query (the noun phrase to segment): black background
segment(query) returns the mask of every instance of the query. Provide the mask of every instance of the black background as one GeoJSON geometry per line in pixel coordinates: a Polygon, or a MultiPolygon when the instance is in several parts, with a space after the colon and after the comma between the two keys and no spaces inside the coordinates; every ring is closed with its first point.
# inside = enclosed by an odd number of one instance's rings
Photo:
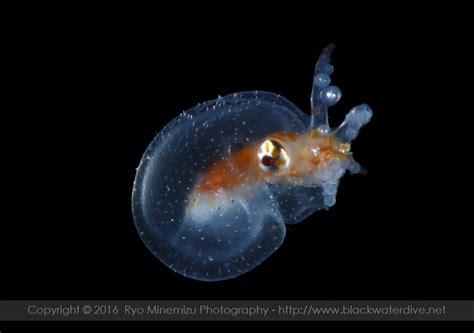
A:
{"type": "Polygon", "coordinates": [[[272,10],[236,5],[230,9],[217,8],[217,14],[183,5],[182,9],[172,12],[163,8],[49,8],[26,27],[11,26],[22,30],[12,54],[17,58],[12,68],[18,71],[12,82],[14,100],[9,121],[4,124],[14,133],[4,132],[8,159],[5,164],[13,170],[4,174],[7,196],[2,224],[2,282],[0,298],[9,299],[472,299],[472,274],[468,269],[472,257],[471,218],[461,212],[470,204],[457,187],[467,187],[470,174],[467,151],[460,149],[464,132],[460,129],[466,104],[457,75],[463,72],[456,36],[463,31],[462,20],[448,31],[440,16],[432,17],[411,12],[393,13],[391,8],[372,8],[378,15],[347,14],[338,18],[337,9],[316,11],[273,6],[272,10]],[[194,281],[173,273],[148,251],[137,234],[131,214],[131,191],[136,168],[146,147],[163,126],[182,111],[219,95],[248,90],[266,90],[281,94],[308,112],[314,62],[324,46],[335,42],[333,83],[341,87],[344,98],[330,111],[330,124],[337,125],[352,106],[366,102],[375,110],[373,119],[353,145],[354,156],[368,171],[367,176],[345,176],[340,185],[336,205],[327,212],[318,212],[300,224],[289,226],[283,246],[256,269],[233,280],[210,283],[194,281]]]}

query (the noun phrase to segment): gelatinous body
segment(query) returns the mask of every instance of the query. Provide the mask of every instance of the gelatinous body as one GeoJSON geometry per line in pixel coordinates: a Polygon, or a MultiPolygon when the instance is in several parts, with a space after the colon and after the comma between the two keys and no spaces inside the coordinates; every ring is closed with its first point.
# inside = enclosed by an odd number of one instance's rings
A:
{"type": "Polygon", "coordinates": [[[285,224],[298,223],[317,210],[334,206],[339,180],[347,170],[354,174],[361,170],[350,153],[350,143],[357,135],[360,128],[370,120],[373,111],[366,105],[355,106],[347,115],[345,121],[333,131],[328,126],[327,109],[339,101],[342,93],[338,87],[329,85],[333,69],[329,59],[334,45],[329,45],[322,53],[316,65],[311,100],[312,111],[309,116],[283,97],[273,93],[258,91],[236,93],[200,104],[184,112],[165,126],[148,147],[137,170],[132,199],[134,221],[143,241],[155,256],[174,271],[191,278],[208,281],[222,280],[238,276],[253,269],[274,252],[285,239],[285,224]]]}

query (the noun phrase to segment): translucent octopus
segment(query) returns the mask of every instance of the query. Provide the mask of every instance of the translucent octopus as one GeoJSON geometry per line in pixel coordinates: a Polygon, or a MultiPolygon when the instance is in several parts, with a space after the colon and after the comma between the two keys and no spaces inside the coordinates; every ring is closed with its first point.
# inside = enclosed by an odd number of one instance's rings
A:
{"type": "Polygon", "coordinates": [[[371,120],[372,112],[371,108],[364,104],[352,108],[338,128],[331,129],[328,124],[328,109],[340,100],[342,91],[336,86],[330,85],[333,68],[330,61],[330,56],[334,48],[332,44],[324,49],[316,63],[311,98],[311,115],[306,114],[282,96],[270,92],[256,91],[235,93],[200,104],[184,112],[167,124],[148,146],[137,170],[132,197],[132,207],[135,224],[142,239],[151,252],[172,270],[189,278],[206,281],[217,281],[236,277],[252,270],[277,250],[284,240],[286,229],[285,224],[296,224],[320,209],[327,209],[335,204],[339,179],[348,171],[353,174],[361,172],[361,167],[353,158],[350,144],[357,136],[360,129],[371,120]]]}

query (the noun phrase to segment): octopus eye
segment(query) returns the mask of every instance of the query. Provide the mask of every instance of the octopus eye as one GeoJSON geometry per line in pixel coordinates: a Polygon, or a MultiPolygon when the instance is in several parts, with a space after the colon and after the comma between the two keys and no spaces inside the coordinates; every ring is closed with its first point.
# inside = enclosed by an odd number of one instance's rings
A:
{"type": "Polygon", "coordinates": [[[285,168],[289,166],[290,161],[289,157],[282,145],[278,142],[274,140],[266,139],[261,145],[258,152],[258,156],[260,164],[260,168],[266,172],[272,172],[280,170],[285,168]]]}

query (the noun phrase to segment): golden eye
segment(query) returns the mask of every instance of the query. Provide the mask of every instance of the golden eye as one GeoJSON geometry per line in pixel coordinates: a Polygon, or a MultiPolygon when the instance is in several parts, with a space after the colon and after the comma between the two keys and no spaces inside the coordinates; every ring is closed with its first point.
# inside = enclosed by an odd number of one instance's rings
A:
{"type": "Polygon", "coordinates": [[[273,171],[277,171],[282,169],[288,167],[290,160],[288,155],[282,145],[278,142],[274,140],[266,139],[261,145],[258,152],[258,156],[261,169],[267,172],[273,171]]]}

